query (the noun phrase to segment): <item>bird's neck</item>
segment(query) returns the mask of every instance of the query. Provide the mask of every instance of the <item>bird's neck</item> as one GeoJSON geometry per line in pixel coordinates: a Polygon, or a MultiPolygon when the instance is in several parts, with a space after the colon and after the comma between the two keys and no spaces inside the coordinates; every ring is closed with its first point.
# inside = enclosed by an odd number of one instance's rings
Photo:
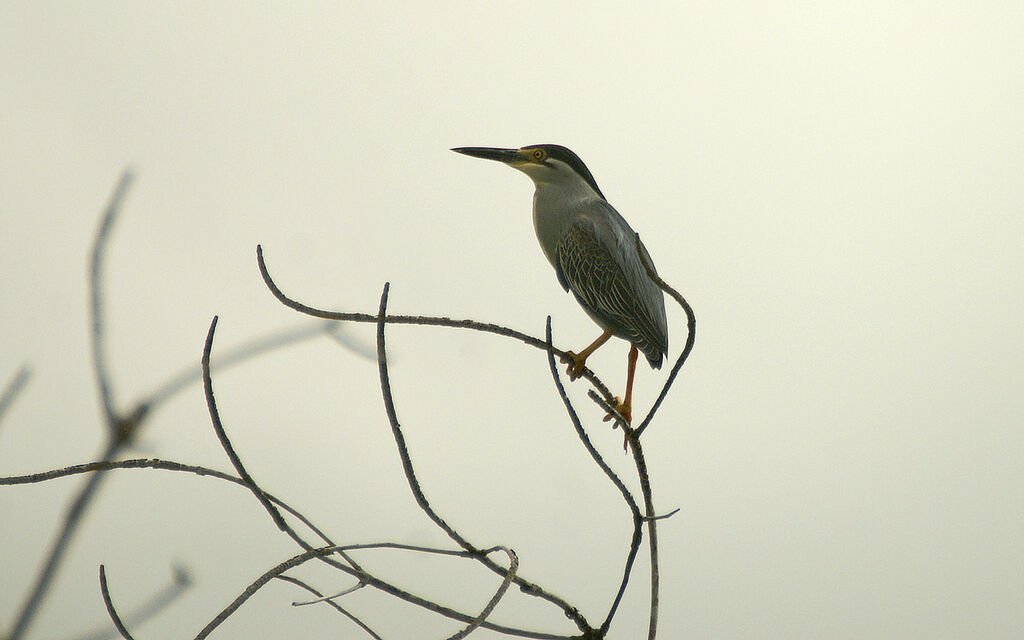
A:
{"type": "Polygon", "coordinates": [[[601,197],[584,181],[575,182],[553,183],[537,182],[533,202],[533,218],[535,231],[545,254],[551,264],[556,265],[555,249],[558,241],[573,220],[573,213],[579,210],[581,203],[601,197]]]}

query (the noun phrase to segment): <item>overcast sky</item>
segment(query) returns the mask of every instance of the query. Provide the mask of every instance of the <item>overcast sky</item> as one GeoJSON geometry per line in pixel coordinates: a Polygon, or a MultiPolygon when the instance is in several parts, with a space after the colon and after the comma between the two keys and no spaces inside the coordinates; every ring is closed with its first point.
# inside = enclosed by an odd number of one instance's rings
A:
{"type": "MultiPolygon", "coordinates": [[[[0,31],[0,382],[30,362],[32,381],[0,425],[0,475],[29,473],[94,459],[104,440],[89,357],[86,267],[101,210],[125,166],[137,172],[106,255],[107,328],[116,404],[126,407],[199,359],[210,319],[220,314],[215,352],[305,321],[272,298],[256,271],[257,242],[283,290],[315,307],[375,312],[383,282],[391,282],[391,310],[495,321],[540,336],[550,313],[558,346],[579,350],[600,331],[559,286],[533,235],[530,181],[506,167],[450,153],[450,146],[564,143],[584,158],[607,197],[643,237],[663,277],[686,295],[698,315],[696,350],[644,439],[658,512],[681,511],[660,524],[663,638],[1005,638],[1024,629],[1024,282],[1024,6],[1019,2],[697,3],[609,8],[596,3],[330,4],[5,2],[0,31]]],[[[544,353],[501,338],[442,329],[390,327],[394,399],[427,494],[445,518],[479,545],[504,544],[518,551],[522,572],[600,621],[614,594],[632,527],[621,497],[581,449],[551,382],[544,353]]],[[[449,544],[409,496],[382,407],[375,363],[322,337],[214,376],[224,424],[256,479],[344,543],[389,540],[440,546],[449,544]]],[[[114,598],[127,610],[166,584],[173,563],[187,565],[197,584],[171,608],[137,629],[139,638],[191,637],[258,575],[296,551],[247,492],[215,480],[151,471],[113,473],[84,523],[30,637],[62,637],[107,624],[97,585],[97,565],[105,562],[114,598]]],[[[26,594],[67,502],[85,478],[0,489],[0,624],[7,627],[26,594]]],[[[157,410],[130,457],[158,457],[231,469],[210,426],[201,389],[194,385],[157,410]]],[[[472,563],[375,551],[359,558],[404,586],[471,612],[483,606],[498,580],[472,563]]],[[[302,591],[272,584],[219,631],[220,637],[367,637],[327,607],[292,608],[302,591]]],[[[347,602],[386,638],[445,637],[459,626],[362,591],[347,602]]],[[[513,592],[494,614],[494,621],[569,635],[576,629],[558,611],[513,592]]],[[[594,441],[635,489],[629,458],[578,382],[570,387],[594,441]]],[[[640,638],[646,628],[646,550],[609,637],[640,638]]],[[[627,344],[615,339],[588,363],[617,394],[623,390],[627,344]]],[[[666,374],[639,365],[635,411],[647,410],[666,374]]],[[[670,360],[685,342],[685,318],[670,304],[670,360]]],[[[341,575],[313,569],[305,574],[325,592],[352,584],[341,575]]],[[[372,326],[346,328],[350,341],[372,350],[372,326]]]]}

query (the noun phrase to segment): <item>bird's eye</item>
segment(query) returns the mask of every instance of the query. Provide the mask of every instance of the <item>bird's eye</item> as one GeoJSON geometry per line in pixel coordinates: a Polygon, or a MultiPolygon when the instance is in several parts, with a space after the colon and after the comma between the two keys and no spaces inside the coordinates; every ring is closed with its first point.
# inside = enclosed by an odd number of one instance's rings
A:
{"type": "Polygon", "coordinates": [[[545,160],[547,155],[543,149],[534,149],[531,153],[533,160],[537,162],[541,162],[545,160]]]}

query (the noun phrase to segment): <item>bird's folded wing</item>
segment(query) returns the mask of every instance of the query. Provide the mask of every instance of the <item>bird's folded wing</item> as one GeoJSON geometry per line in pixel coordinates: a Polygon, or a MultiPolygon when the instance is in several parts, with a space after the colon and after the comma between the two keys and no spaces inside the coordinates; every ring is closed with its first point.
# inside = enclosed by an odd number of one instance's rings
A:
{"type": "MultiPolygon", "coordinates": [[[[650,279],[626,262],[638,260],[635,249],[617,239],[614,232],[586,216],[581,216],[565,231],[556,247],[557,273],[560,282],[589,311],[605,321],[616,333],[638,346],[655,366],[660,365],[662,355],[667,349],[667,331],[660,326],[650,303],[645,304],[641,296],[649,293],[640,278],[650,279]]],[[[657,290],[657,302],[663,310],[661,291],[657,290]]]]}

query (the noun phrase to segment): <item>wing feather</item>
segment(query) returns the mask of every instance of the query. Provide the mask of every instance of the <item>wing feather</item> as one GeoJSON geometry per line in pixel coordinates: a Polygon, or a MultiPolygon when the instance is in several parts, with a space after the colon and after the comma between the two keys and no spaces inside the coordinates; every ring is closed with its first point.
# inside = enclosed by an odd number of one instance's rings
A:
{"type": "MultiPolygon", "coordinates": [[[[563,286],[572,292],[578,301],[599,324],[638,347],[654,367],[660,367],[663,355],[667,353],[667,326],[662,292],[648,276],[636,251],[631,229],[626,225],[623,233],[615,233],[615,229],[588,215],[580,215],[563,233],[556,247],[557,275],[563,286]]],[[[621,222],[621,217],[608,204],[607,206],[621,222]]]]}

